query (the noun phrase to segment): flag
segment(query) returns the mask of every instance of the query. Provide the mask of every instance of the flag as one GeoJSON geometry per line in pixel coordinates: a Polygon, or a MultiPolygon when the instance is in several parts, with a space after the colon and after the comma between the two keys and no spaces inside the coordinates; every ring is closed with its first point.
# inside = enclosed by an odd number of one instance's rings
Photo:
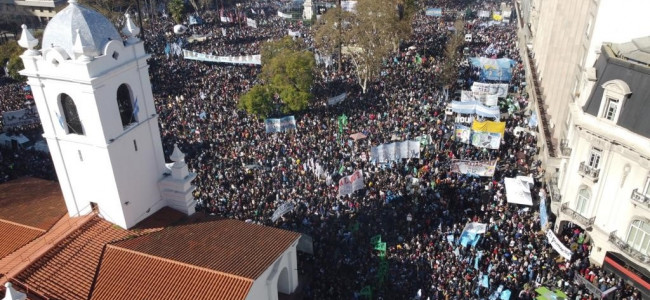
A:
{"type": "Polygon", "coordinates": [[[484,275],[482,276],[481,285],[482,287],[489,288],[489,279],[488,275],[484,275]]]}
{"type": "Polygon", "coordinates": [[[134,103],[133,113],[133,117],[135,120],[137,116],[139,111],[139,106],[137,96],[134,103]]]}
{"type": "Polygon", "coordinates": [[[57,112],[55,112],[56,115],[58,119],[59,125],[60,123],[61,128],[65,130],[64,121],[63,117],[57,112]]]}

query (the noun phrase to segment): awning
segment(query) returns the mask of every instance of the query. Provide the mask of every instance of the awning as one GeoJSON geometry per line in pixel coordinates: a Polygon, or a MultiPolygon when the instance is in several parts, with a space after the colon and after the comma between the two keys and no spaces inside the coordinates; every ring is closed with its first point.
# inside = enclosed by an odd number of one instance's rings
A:
{"type": "Polygon", "coordinates": [[[628,259],[622,254],[614,252],[607,252],[603,264],[604,269],[617,275],[639,290],[640,290],[643,295],[643,299],[650,299],[650,271],[644,267],[640,266],[628,259]]]}

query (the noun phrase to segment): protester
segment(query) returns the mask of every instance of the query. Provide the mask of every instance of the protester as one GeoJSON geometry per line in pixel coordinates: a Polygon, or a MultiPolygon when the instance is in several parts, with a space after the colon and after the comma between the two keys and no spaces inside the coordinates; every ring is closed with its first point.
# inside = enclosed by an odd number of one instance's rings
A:
{"type": "MultiPolygon", "coordinates": [[[[562,290],[572,299],[594,299],[589,290],[574,281],[576,274],[585,278],[603,292],[615,286],[614,299],[642,299],[638,291],[588,261],[591,246],[585,233],[573,225],[560,229],[559,239],[574,252],[570,260],[565,260],[548,244],[537,207],[541,183],[534,184],[535,206],[530,207],[507,203],[504,178],[543,172],[535,157],[538,152],[535,126],[531,127],[524,72],[516,42],[515,24],[488,24],[488,20],[477,18],[466,20],[464,31],[474,36],[459,60],[459,81],[446,89],[439,88],[445,45],[456,16],[471,11],[498,9],[496,1],[473,2],[448,0],[419,3],[425,7],[441,7],[446,15],[440,19],[418,12],[413,22],[413,37],[401,44],[398,52],[386,59],[380,77],[371,81],[365,94],[357,85],[352,64],[344,59],[341,73],[335,64],[320,64],[313,92],[316,100],[307,110],[295,114],[297,129],[282,133],[266,133],[263,121],[236,108],[239,96],[256,84],[260,66],[215,64],[186,60],[172,48],[226,56],[259,54],[260,43],[285,36],[290,28],[301,33],[312,50],[311,29],[278,17],[276,12],[283,2],[262,2],[202,13],[203,25],[190,25],[187,34],[173,35],[173,20],[162,17],[151,18],[149,26],[160,30],[145,30],[153,91],[160,120],[164,152],[168,158],[176,143],[185,152],[188,165],[198,175],[195,181],[198,209],[207,213],[302,232],[314,238],[314,257],[301,257],[301,271],[310,270],[304,293],[305,299],[348,299],[360,296],[361,289],[371,285],[374,299],[484,299],[509,296],[513,299],[536,299],[536,287],[562,290]],[[480,71],[466,63],[468,57],[487,56],[498,58],[506,57],[515,61],[508,99],[500,102],[507,127],[498,149],[480,148],[454,140],[454,117],[446,113],[449,102],[457,99],[456,90],[467,90],[480,79],[480,71]],[[419,157],[382,164],[370,160],[372,147],[394,141],[412,140],[424,136],[419,157]],[[499,161],[493,177],[480,177],[450,172],[451,159],[499,161]],[[362,170],[365,188],[350,195],[338,197],[338,178],[362,170]],[[486,230],[476,244],[464,247],[458,243],[468,222],[486,223],[486,230]],[[387,279],[378,284],[380,252],[374,250],[369,239],[379,234],[386,245],[387,279]],[[283,203],[292,203],[294,209],[273,222],[274,212],[283,203]],[[327,99],[347,92],[345,100],[334,106],[327,106],[327,99]],[[242,15],[257,20],[257,28],[247,27],[242,15]],[[362,132],[367,138],[352,140],[349,135],[362,132]],[[339,128],[339,116],[346,115],[348,124],[339,128]],[[221,23],[222,14],[240,23],[221,23]],[[515,128],[528,129],[515,135],[515,128]],[[484,274],[489,281],[483,286],[484,274]]],[[[284,116],[278,110],[272,117],[284,116]]]]}

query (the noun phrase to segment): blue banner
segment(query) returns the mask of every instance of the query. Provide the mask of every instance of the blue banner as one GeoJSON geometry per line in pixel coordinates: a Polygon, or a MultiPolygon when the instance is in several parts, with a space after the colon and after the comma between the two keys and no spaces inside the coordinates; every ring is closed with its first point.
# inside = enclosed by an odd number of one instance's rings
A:
{"type": "Polygon", "coordinates": [[[511,80],[512,76],[512,67],[516,64],[514,60],[507,58],[493,59],[485,57],[474,57],[470,59],[470,63],[475,67],[480,69],[480,81],[488,80],[497,81],[502,81],[507,82],[511,80]]]}
{"type": "Polygon", "coordinates": [[[266,119],[265,121],[266,133],[284,132],[288,130],[296,130],[296,122],[294,116],[287,116],[287,117],[271,119],[266,119]]]}
{"type": "Polygon", "coordinates": [[[440,17],[442,16],[442,8],[429,8],[427,9],[426,9],[425,13],[427,16],[440,17]]]}
{"type": "Polygon", "coordinates": [[[540,222],[543,230],[547,225],[548,223],[548,216],[545,201],[545,197],[541,196],[543,197],[540,197],[540,222]]]}

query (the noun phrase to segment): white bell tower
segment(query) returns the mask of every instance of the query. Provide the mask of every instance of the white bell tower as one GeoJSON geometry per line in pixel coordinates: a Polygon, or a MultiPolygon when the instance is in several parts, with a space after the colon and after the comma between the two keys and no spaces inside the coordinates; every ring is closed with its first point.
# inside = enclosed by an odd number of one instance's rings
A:
{"type": "Polygon", "coordinates": [[[307,20],[311,20],[313,16],[314,12],[314,8],[311,0],[305,0],[303,4],[303,19],[307,20]]]}
{"type": "Polygon", "coordinates": [[[86,215],[94,210],[105,219],[124,228],[129,228],[166,205],[167,201],[161,195],[160,183],[169,171],[165,166],[158,123],[149,77],[147,59],[151,56],[145,53],[143,42],[136,37],[140,30],[127,15],[123,34],[128,38],[124,41],[110,21],[100,14],[79,4],[74,0],[69,0],[69,5],[55,16],[49,23],[44,32],[42,50],[33,50],[38,43],[24,26],[19,45],[28,49],[22,56],[25,68],[21,73],[28,78],[40,116],[44,132],[56,170],[70,216],[86,215]]]}

